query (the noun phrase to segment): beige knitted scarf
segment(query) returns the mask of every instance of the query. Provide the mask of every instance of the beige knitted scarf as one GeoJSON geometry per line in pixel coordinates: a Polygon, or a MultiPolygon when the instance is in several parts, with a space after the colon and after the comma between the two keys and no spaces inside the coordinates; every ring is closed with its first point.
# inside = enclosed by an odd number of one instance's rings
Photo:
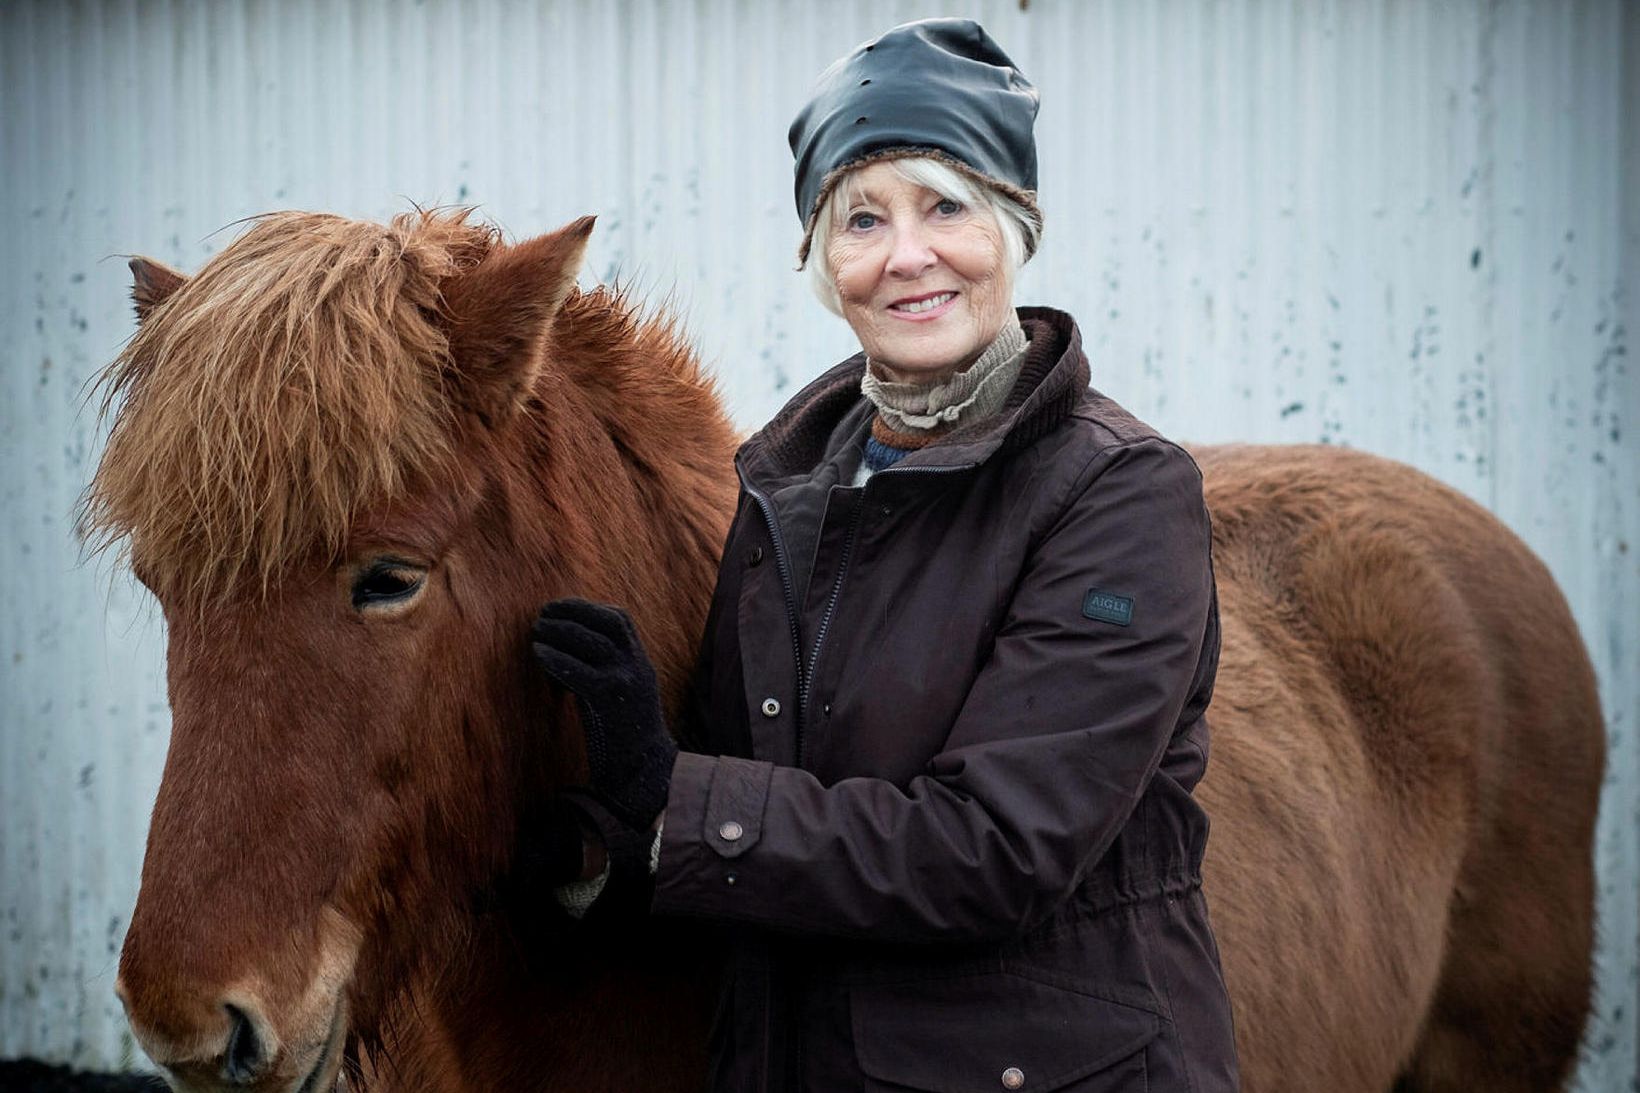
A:
{"type": "Polygon", "coordinates": [[[878,366],[869,360],[861,385],[863,394],[875,405],[878,416],[872,431],[878,440],[896,447],[913,448],[922,446],[956,426],[957,422],[979,420],[1000,411],[1021,370],[1028,342],[1018,319],[1013,315],[992,342],[969,367],[936,384],[897,383],[883,377],[878,366]]]}

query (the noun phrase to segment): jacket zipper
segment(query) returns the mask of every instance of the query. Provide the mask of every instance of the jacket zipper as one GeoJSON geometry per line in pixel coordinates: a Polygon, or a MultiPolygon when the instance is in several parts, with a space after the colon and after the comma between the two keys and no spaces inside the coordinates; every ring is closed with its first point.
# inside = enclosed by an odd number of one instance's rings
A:
{"type": "Polygon", "coordinates": [[[802,716],[802,706],[806,688],[799,623],[799,614],[787,551],[772,504],[764,494],[748,483],[742,478],[742,483],[757,503],[763,515],[771,537],[777,569],[781,580],[794,651],[794,661],[798,675],[798,702],[797,719],[800,727],[802,716]]]}
{"type": "MultiPolygon", "coordinates": [[[[742,485],[757,503],[770,533],[786,605],[798,679],[795,744],[796,767],[803,768],[806,715],[812,682],[816,674],[823,644],[838,603],[861,519],[867,505],[870,479],[866,484],[848,527],[837,571],[824,613],[817,628],[813,650],[805,666],[799,627],[799,612],[785,544],[772,503],[741,475],[742,485]]],[[[801,1082],[803,1048],[801,1027],[794,1021],[791,1033],[790,1073],[793,1081],[801,1082]]],[[[920,468],[886,468],[872,475],[917,473],[934,474],[971,470],[977,463],[942,467],[920,468]]],[[[784,992],[788,1021],[796,1007],[799,990],[796,984],[788,981],[784,992]]],[[[763,1080],[767,1081],[769,1074],[769,1008],[765,1007],[763,1080]]],[[[771,994],[773,970],[772,966],[769,970],[771,994]]]]}
{"type": "MultiPolygon", "coordinates": [[[[851,518],[837,572],[825,611],[817,628],[812,651],[805,664],[800,627],[800,615],[786,547],[772,503],[766,495],[748,482],[742,473],[741,483],[758,505],[770,534],[783,591],[798,678],[795,743],[796,766],[802,768],[807,708],[824,641],[837,606],[861,518],[867,504],[870,480],[864,486],[859,504],[851,518]]],[[[970,470],[977,465],[972,463],[938,467],[886,468],[873,474],[872,478],[894,474],[944,474],[970,470]]]]}
{"type": "Polygon", "coordinates": [[[822,647],[838,602],[861,518],[866,506],[866,501],[863,493],[851,516],[841,553],[837,571],[825,610],[816,630],[816,634],[806,673],[801,677],[803,681],[799,701],[798,728],[796,742],[797,767],[803,767],[806,713],[822,647]]]}
{"type": "MultiPolygon", "coordinates": [[[[815,638],[806,671],[800,666],[800,688],[796,743],[797,766],[803,767],[808,707],[813,682],[816,676],[823,645],[840,598],[862,516],[868,506],[870,483],[869,478],[862,490],[861,497],[850,519],[833,584],[824,613],[817,627],[815,638]]],[[[886,468],[873,474],[873,478],[885,474],[938,474],[970,470],[978,464],[963,464],[941,467],[919,468],[886,468]]]]}

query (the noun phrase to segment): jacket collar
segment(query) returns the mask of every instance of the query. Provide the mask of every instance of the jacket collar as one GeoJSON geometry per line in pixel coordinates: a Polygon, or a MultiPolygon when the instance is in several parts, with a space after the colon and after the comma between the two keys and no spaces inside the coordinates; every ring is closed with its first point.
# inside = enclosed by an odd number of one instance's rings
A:
{"type": "MultiPolygon", "coordinates": [[[[1051,308],[1025,307],[1017,311],[1030,341],[1021,371],[1000,413],[957,429],[924,448],[911,452],[895,465],[897,469],[964,467],[981,463],[994,454],[1029,445],[1068,417],[1089,385],[1089,367],[1075,322],[1068,314],[1051,308]]],[[[840,446],[853,442],[871,416],[870,404],[860,392],[866,365],[865,353],[859,353],[827,371],[800,391],[770,423],[747,440],[736,455],[736,464],[747,484],[765,489],[778,480],[806,473],[837,455],[840,446]]]]}

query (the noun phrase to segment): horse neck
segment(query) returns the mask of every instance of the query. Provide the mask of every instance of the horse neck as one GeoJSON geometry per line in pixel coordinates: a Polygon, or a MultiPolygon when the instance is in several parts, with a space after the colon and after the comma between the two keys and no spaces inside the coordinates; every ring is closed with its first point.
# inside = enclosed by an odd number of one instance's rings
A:
{"type": "Polygon", "coordinates": [[[546,468],[536,498],[552,521],[550,543],[576,542],[570,551],[552,550],[559,560],[579,569],[561,577],[567,593],[620,604],[637,619],[668,698],[680,695],[693,666],[737,489],[732,460],[736,438],[717,396],[690,353],[665,326],[631,324],[612,343],[562,330],[555,378],[545,383],[529,442],[531,466],[546,468]]]}
{"type": "Polygon", "coordinates": [[[412,995],[435,1000],[434,1007],[412,1002],[420,1016],[414,1041],[403,1045],[391,1065],[396,1079],[365,1086],[372,1093],[466,1093],[470,1090],[508,1089],[524,1093],[589,1089],[639,1089],[655,1093],[686,1093],[704,1088],[707,1037],[721,953],[702,939],[696,925],[654,920],[631,923],[620,932],[576,927],[553,955],[495,932],[478,940],[462,981],[426,984],[412,995]]]}
{"type": "MultiPolygon", "coordinates": [[[[636,618],[657,671],[669,711],[675,713],[691,673],[736,492],[732,460],[735,438],[717,397],[684,350],[669,338],[632,337],[584,348],[593,338],[558,336],[570,347],[554,355],[554,369],[543,377],[518,432],[481,458],[502,476],[513,557],[547,567],[538,579],[554,592],[620,603],[636,618]]],[[[590,947],[565,934],[551,974],[520,966],[514,925],[495,917],[476,923],[456,982],[440,977],[411,988],[407,1006],[422,1018],[396,1052],[400,1065],[368,1088],[451,1090],[470,1088],[558,1089],[614,1086],[669,1091],[699,1088],[703,1078],[708,992],[715,978],[698,942],[661,923],[643,924],[649,944],[590,947]],[[608,1082],[611,1064],[632,1072],[628,1080],[608,1082]],[[474,1061],[496,1073],[473,1074],[474,1061]]]]}

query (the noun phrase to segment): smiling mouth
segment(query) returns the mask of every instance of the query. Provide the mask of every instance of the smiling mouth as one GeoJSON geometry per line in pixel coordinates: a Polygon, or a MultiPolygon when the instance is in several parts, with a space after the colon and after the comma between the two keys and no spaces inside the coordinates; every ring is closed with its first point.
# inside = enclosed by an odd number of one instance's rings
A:
{"type": "Polygon", "coordinates": [[[890,305],[888,309],[904,314],[920,314],[934,310],[950,302],[956,297],[957,293],[948,291],[910,300],[899,301],[890,305]]]}

